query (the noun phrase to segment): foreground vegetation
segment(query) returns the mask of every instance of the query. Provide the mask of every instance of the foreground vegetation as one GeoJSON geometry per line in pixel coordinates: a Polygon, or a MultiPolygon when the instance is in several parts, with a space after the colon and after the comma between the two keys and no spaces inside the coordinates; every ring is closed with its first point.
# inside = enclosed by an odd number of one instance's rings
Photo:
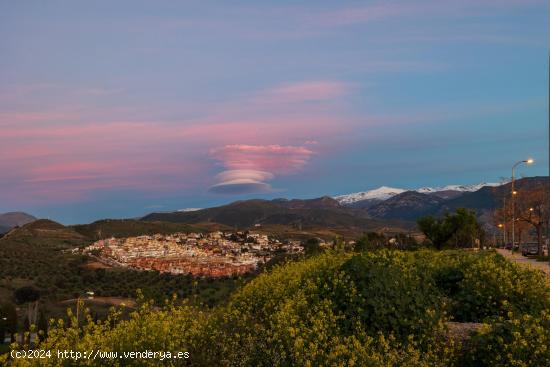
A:
{"type": "MultiPolygon", "coordinates": [[[[172,299],[159,308],[142,299],[139,308],[127,319],[120,319],[121,310],[113,310],[108,320],[95,322],[89,315],[84,326],[78,327],[74,315],[68,324],[61,321],[53,323],[47,338],[40,343],[39,348],[55,350],[60,349],[118,351],[187,351],[191,357],[183,363],[179,360],[164,361],[167,365],[222,366],[454,366],[550,366],[550,340],[550,289],[541,273],[517,267],[494,252],[439,251],[403,251],[377,250],[363,253],[332,252],[298,262],[285,264],[257,277],[235,293],[227,304],[211,308],[201,307],[172,299]],[[483,322],[480,331],[466,342],[453,341],[446,329],[446,321],[483,322]]],[[[89,360],[72,361],[53,358],[37,361],[18,359],[13,365],[95,365],[100,363],[89,360]]],[[[101,365],[158,365],[158,360],[113,360],[101,360],[101,365]]]]}

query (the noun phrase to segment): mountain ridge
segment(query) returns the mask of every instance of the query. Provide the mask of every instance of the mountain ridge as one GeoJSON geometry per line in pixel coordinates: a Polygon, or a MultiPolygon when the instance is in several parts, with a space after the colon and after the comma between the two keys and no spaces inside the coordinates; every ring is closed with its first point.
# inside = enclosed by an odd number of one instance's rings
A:
{"type": "MultiPolygon", "coordinates": [[[[430,215],[438,216],[462,207],[476,211],[480,218],[489,218],[488,213],[500,206],[503,198],[510,193],[511,183],[501,185],[483,183],[475,185],[451,185],[434,189],[422,188],[421,192],[414,190],[398,192],[400,189],[385,187],[365,199],[350,203],[344,202],[337,197],[324,197],[313,199],[275,199],[271,200],[259,199],[242,200],[216,207],[187,212],[151,213],[140,219],[146,221],[163,221],[192,224],[197,223],[220,223],[231,227],[248,228],[258,225],[288,225],[297,227],[310,226],[333,228],[352,228],[357,231],[368,231],[386,227],[415,228],[417,219],[421,216],[430,215]],[[385,194],[386,200],[377,198],[385,194]]],[[[550,186],[550,180],[546,177],[530,177],[516,180],[516,189],[528,189],[541,184],[550,186]]]]}
{"type": "Polygon", "coordinates": [[[214,222],[237,228],[247,228],[265,225],[282,225],[303,227],[355,228],[359,230],[374,230],[388,225],[387,221],[383,222],[370,216],[364,211],[342,206],[338,201],[328,196],[312,199],[276,199],[272,200],[256,199],[237,201],[226,205],[189,212],[153,213],[145,216],[140,220],[149,221],[165,221],[191,224],[195,223],[214,222]]]}
{"type": "Polygon", "coordinates": [[[14,211],[12,212],[0,213],[0,234],[6,233],[10,230],[15,227],[22,226],[37,220],[37,218],[27,213],[18,211],[14,211]]]}
{"type": "Polygon", "coordinates": [[[447,196],[456,196],[451,193],[458,193],[473,192],[478,190],[483,187],[489,186],[491,187],[500,186],[501,184],[497,183],[493,183],[481,182],[483,183],[468,185],[461,185],[453,184],[440,187],[423,187],[415,189],[404,189],[385,186],[382,186],[375,189],[347,194],[332,196],[343,205],[353,205],[357,206],[356,203],[365,200],[374,200],[383,201],[408,191],[414,191],[419,193],[428,194],[447,196]]]}

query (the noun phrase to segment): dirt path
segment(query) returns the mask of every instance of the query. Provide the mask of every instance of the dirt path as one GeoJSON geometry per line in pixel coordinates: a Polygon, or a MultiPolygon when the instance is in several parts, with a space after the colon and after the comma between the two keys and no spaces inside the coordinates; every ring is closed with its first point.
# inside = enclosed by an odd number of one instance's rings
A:
{"type": "MultiPolygon", "coordinates": [[[[133,308],[136,306],[135,300],[129,298],[115,297],[100,297],[96,296],[92,298],[87,298],[85,297],[81,299],[87,303],[91,303],[107,305],[122,306],[133,308]]],[[[77,299],[70,299],[68,300],[62,301],[59,303],[67,304],[76,303],[77,299]]]]}
{"type": "Polygon", "coordinates": [[[503,249],[497,249],[498,253],[511,261],[521,264],[524,266],[534,268],[541,270],[546,274],[548,279],[550,280],[550,263],[546,262],[539,262],[533,259],[528,258],[516,253],[512,253],[511,251],[503,249]]]}

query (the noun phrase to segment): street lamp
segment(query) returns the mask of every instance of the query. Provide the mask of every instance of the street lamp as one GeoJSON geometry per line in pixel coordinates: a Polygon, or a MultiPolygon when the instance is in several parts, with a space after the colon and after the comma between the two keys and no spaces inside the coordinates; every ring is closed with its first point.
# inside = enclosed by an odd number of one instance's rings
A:
{"type": "Polygon", "coordinates": [[[501,244],[503,244],[503,242],[505,242],[504,232],[505,228],[504,230],[504,224],[499,222],[498,227],[501,231],[502,232],[502,236],[501,240],[502,240],[501,244]]]}
{"type": "Polygon", "coordinates": [[[512,169],[512,180],[511,184],[512,208],[512,250],[514,249],[515,243],[515,195],[517,195],[517,191],[515,191],[515,168],[519,165],[523,163],[530,165],[534,163],[534,159],[530,158],[529,159],[516,162],[513,166],[512,169]]]}

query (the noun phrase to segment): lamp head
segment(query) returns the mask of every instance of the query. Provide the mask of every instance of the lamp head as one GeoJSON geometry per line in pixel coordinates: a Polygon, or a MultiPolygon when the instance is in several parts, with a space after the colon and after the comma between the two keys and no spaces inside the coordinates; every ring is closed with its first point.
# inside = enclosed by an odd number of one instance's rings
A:
{"type": "Polygon", "coordinates": [[[530,158],[526,160],[523,161],[527,164],[530,165],[534,163],[534,159],[530,158]]]}

